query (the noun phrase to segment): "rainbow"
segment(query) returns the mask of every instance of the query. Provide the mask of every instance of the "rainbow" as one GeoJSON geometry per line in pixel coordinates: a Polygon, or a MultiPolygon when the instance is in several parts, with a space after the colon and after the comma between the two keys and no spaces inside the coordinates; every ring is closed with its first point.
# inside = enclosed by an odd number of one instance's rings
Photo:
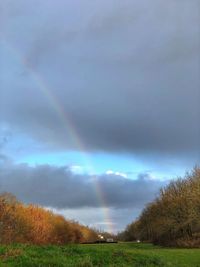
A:
{"type": "MultiPolygon", "coordinates": [[[[72,141],[75,148],[83,153],[84,157],[85,164],[89,167],[91,173],[95,173],[89,156],[84,144],[81,139],[81,138],[78,134],[70,116],[66,112],[63,107],[63,105],[58,97],[54,94],[52,89],[48,85],[44,78],[37,72],[20,52],[17,48],[12,45],[4,38],[4,42],[7,48],[9,48],[15,55],[24,68],[28,71],[34,81],[37,85],[37,88],[47,100],[49,104],[52,108],[72,141]]],[[[101,208],[106,228],[106,232],[107,231],[111,233],[114,232],[113,225],[114,225],[111,218],[109,209],[106,204],[106,199],[104,196],[97,178],[93,174],[92,179],[96,196],[99,203],[99,207],[101,208]]]]}

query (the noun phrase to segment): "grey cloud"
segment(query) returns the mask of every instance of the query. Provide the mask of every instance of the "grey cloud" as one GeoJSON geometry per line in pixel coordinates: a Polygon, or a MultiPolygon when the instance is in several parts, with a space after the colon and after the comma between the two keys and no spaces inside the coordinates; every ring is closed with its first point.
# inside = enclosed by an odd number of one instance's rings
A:
{"type": "Polygon", "coordinates": [[[14,130],[23,132],[40,142],[54,149],[79,149],[64,124],[68,119],[75,129],[86,149],[95,151],[118,152],[149,154],[173,154],[177,157],[185,156],[193,158],[194,163],[200,160],[199,152],[200,148],[200,127],[199,122],[200,108],[199,104],[200,94],[200,66],[199,49],[200,45],[199,24],[199,1],[194,0],[188,1],[132,1],[85,1],[78,6],[71,1],[46,2],[37,0],[37,9],[31,9],[36,1],[30,1],[28,6],[25,0],[17,2],[11,1],[0,3],[4,8],[4,24],[1,36],[5,39],[5,43],[0,43],[0,52],[4,50],[3,62],[0,63],[1,107],[0,121],[7,122],[14,130]],[[62,108],[63,116],[69,118],[64,122],[55,109],[55,103],[62,108]],[[53,103],[41,92],[49,89],[53,95],[53,103]]]}
{"type": "Polygon", "coordinates": [[[4,129],[1,129],[0,127],[0,153],[2,149],[3,150],[4,147],[8,144],[10,140],[12,135],[11,132],[4,129]]]}
{"type": "Polygon", "coordinates": [[[47,165],[41,165],[33,167],[29,166],[26,164],[16,164],[5,161],[0,166],[0,191],[2,192],[6,191],[14,194],[21,200],[27,203],[34,203],[49,207],[64,209],[68,208],[73,209],[88,207],[92,207],[99,208],[105,205],[108,208],[128,208],[141,209],[144,205],[146,203],[154,198],[158,192],[159,188],[165,184],[165,183],[159,180],[152,180],[150,174],[140,174],[136,180],[131,180],[118,175],[101,175],[97,176],[85,175],[77,175],[73,173],[66,167],[58,167],[47,165]]]}
{"type": "Polygon", "coordinates": [[[7,162],[8,159],[5,155],[1,154],[0,155],[0,167],[2,163],[3,165],[6,161],[7,162]]]}
{"type": "Polygon", "coordinates": [[[5,137],[1,137],[3,138],[0,138],[0,149],[2,149],[8,141],[9,140],[5,137]]]}

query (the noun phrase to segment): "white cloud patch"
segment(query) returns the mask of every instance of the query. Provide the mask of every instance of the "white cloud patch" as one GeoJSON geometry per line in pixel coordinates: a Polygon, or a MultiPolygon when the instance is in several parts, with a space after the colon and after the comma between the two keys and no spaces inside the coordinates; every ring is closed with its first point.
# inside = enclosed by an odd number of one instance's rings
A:
{"type": "Polygon", "coordinates": [[[69,166],[70,170],[74,173],[79,174],[83,173],[83,167],[79,165],[73,165],[69,166]]]}
{"type": "Polygon", "coordinates": [[[120,176],[126,178],[127,178],[127,174],[122,172],[117,172],[119,171],[116,172],[111,170],[107,170],[106,173],[108,175],[113,175],[120,176]]]}

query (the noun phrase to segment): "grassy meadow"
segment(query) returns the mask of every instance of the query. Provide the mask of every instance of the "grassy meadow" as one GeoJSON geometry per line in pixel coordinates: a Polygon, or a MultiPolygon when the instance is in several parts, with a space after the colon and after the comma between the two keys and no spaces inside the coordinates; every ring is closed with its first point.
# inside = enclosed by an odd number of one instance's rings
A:
{"type": "Polygon", "coordinates": [[[77,245],[53,246],[14,245],[0,246],[0,266],[11,267],[11,266],[38,267],[91,267],[95,266],[102,267],[163,267],[200,267],[200,249],[178,249],[157,247],[150,244],[122,243],[116,244],[99,244],[77,245]]]}

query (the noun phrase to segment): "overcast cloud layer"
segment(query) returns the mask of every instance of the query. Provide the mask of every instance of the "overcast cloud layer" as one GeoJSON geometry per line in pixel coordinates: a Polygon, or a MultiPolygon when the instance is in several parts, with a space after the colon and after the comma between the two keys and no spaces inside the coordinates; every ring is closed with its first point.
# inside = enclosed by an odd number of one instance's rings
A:
{"type": "Polygon", "coordinates": [[[200,95],[200,66],[199,49],[200,45],[199,22],[199,11],[200,5],[198,0],[140,1],[60,1],[28,1],[22,0],[16,1],[8,0],[0,3],[0,108],[0,121],[2,129],[6,127],[11,132],[20,132],[54,149],[64,149],[68,148],[79,149],[64,126],[63,121],[55,111],[50,100],[42,93],[41,88],[49,90],[73,125],[82,142],[87,150],[102,150],[108,152],[157,153],[161,156],[165,154],[173,154],[178,157],[183,156],[194,158],[194,163],[198,163],[200,144],[200,127],[199,123],[200,107],[199,103],[200,95]]]}

